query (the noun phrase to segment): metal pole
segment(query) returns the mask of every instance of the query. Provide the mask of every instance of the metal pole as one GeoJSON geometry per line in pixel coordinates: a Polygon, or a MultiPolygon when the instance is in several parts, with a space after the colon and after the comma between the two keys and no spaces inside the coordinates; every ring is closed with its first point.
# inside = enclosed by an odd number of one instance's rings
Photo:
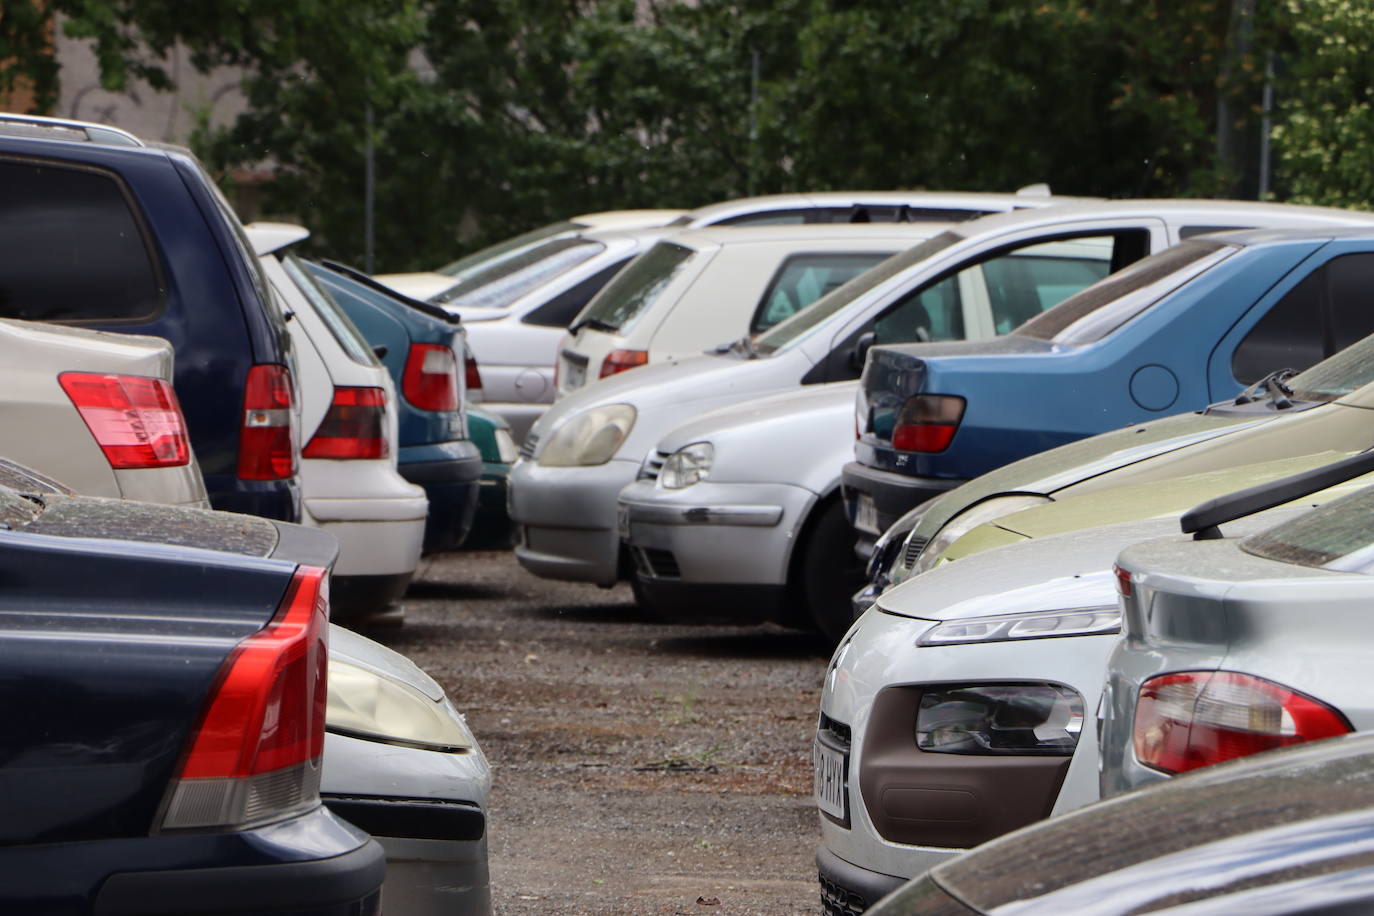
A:
{"type": "Polygon", "coordinates": [[[1265,81],[1263,91],[1258,188],[1258,200],[1264,200],[1269,196],[1271,177],[1271,156],[1270,135],[1272,128],[1272,116],[1274,104],[1274,55],[1271,51],[1267,57],[1265,81]]]}
{"type": "Polygon", "coordinates": [[[366,273],[370,275],[374,273],[375,245],[375,149],[373,131],[374,118],[372,107],[369,102],[365,109],[365,184],[364,217],[365,247],[364,268],[366,273]]]}

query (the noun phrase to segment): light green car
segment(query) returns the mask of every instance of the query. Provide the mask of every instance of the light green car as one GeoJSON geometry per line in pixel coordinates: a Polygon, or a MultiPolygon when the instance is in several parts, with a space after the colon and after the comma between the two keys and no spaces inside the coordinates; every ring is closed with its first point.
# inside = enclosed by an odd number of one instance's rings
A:
{"type": "Polygon", "coordinates": [[[1287,381],[1263,380],[1236,399],[1198,413],[1179,415],[1095,436],[1035,455],[990,472],[912,510],[885,537],[889,568],[875,570],[894,585],[942,561],[1001,544],[1082,527],[1180,513],[1201,500],[1328,462],[1341,455],[1374,447],[1374,338],[1367,338],[1287,381]],[[1140,486],[1108,504],[1089,498],[1058,510],[1053,504],[1121,487],[1140,486]],[[1175,478],[1204,474],[1181,489],[1175,478]]]}

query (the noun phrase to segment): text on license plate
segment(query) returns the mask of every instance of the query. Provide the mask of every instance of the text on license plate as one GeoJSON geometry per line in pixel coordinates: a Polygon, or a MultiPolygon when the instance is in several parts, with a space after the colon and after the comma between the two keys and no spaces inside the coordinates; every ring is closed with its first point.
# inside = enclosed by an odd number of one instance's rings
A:
{"type": "Polygon", "coordinates": [[[817,804],[820,810],[840,820],[844,820],[846,815],[845,771],[847,762],[846,755],[824,745],[817,739],[813,745],[814,783],[814,792],[817,804]]]}
{"type": "Polygon", "coordinates": [[[879,529],[876,508],[873,498],[870,494],[859,494],[856,507],[855,527],[863,531],[875,534],[882,534],[879,529]]]}

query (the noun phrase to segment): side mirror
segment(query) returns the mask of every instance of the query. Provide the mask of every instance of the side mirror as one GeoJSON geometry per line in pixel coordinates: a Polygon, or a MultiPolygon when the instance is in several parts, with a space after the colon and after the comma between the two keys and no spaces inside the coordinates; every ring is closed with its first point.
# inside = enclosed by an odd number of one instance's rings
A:
{"type": "Polygon", "coordinates": [[[874,332],[870,331],[859,336],[850,355],[851,368],[857,372],[862,372],[868,352],[877,340],[874,332]]]}

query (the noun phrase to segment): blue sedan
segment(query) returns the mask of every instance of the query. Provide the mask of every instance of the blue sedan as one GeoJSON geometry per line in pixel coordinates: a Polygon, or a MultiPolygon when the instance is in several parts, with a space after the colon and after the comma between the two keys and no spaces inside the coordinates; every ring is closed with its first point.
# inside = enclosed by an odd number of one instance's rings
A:
{"type": "Polygon", "coordinates": [[[1004,337],[987,340],[876,347],[869,353],[858,398],[856,461],[846,464],[842,479],[849,516],[862,537],[871,539],[911,508],[971,478],[1025,456],[1104,431],[1164,415],[1199,409],[1253,385],[1256,397],[1283,397],[1276,370],[1300,370],[1374,332],[1374,232],[1308,229],[1229,232],[1194,238],[1128,267],[1038,315],[1004,337]]]}

